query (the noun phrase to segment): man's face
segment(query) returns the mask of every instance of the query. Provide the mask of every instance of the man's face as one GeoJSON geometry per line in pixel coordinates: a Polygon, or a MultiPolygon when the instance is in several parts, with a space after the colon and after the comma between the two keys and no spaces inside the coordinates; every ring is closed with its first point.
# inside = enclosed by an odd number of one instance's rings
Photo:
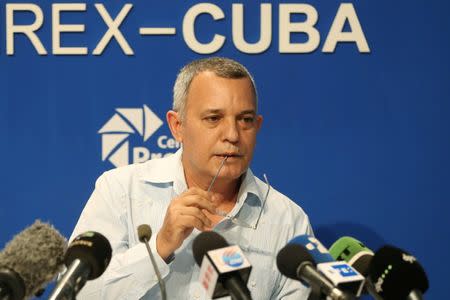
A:
{"type": "Polygon", "coordinates": [[[251,161],[256,140],[256,135],[260,127],[262,120],[261,116],[256,115],[255,98],[250,78],[232,79],[218,77],[213,72],[205,71],[195,76],[191,83],[188,93],[184,118],[179,125],[179,134],[176,138],[183,143],[183,163],[186,173],[201,178],[209,178],[215,175],[224,158],[228,156],[225,164],[220,173],[219,178],[233,180],[239,178],[247,169],[251,161]]]}

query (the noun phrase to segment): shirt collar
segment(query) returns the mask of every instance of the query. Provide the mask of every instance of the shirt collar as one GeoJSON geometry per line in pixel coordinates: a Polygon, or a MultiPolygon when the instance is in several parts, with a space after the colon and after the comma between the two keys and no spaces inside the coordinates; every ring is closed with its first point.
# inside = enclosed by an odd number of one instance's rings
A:
{"type": "Polygon", "coordinates": [[[235,206],[232,210],[228,215],[232,219],[236,218],[238,222],[242,222],[256,229],[256,227],[263,204],[264,194],[265,191],[261,191],[261,185],[258,185],[255,177],[249,168],[243,176],[240,188],[238,193],[237,202],[235,206]]]}
{"type": "Polygon", "coordinates": [[[238,199],[239,201],[241,197],[245,197],[244,200],[248,198],[249,194],[253,194],[261,203],[263,200],[263,191],[260,191],[258,184],[257,186],[256,178],[250,168],[249,168],[243,176],[243,177],[239,191],[238,195],[238,199]]]}
{"type": "MultiPolygon", "coordinates": [[[[181,158],[181,154],[182,152],[180,148],[176,153],[162,159],[155,159],[147,162],[143,172],[140,177],[141,180],[146,181],[152,183],[166,183],[173,182],[175,178],[175,174],[179,173],[180,165],[182,169],[181,158]]],[[[181,169],[182,173],[184,171],[181,169]]]]}

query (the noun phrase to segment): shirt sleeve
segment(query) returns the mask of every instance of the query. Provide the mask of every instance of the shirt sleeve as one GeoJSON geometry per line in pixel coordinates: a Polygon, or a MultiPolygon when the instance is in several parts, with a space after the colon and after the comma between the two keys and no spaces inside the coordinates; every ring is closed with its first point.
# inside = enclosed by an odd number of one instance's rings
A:
{"type": "MultiPolygon", "coordinates": [[[[154,288],[159,289],[157,277],[145,245],[140,243],[130,247],[129,234],[127,219],[126,204],[128,200],[128,195],[122,188],[119,182],[106,172],[98,179],[94,190],[84,209],[72,234],[70,240],[82,233],[88,231],[95,231],[104,235],[110,242],[112,249],[112,258],[105,272],[98,278],[87,282],[78,295],[76,299],[138,299],[145,295],[147,291],[154,288]]],[[[169,273],[169,266],[158,254],[156,250],[156,236],[152,236],[149,243],[162,277],[166,277],[169,273]]]]}

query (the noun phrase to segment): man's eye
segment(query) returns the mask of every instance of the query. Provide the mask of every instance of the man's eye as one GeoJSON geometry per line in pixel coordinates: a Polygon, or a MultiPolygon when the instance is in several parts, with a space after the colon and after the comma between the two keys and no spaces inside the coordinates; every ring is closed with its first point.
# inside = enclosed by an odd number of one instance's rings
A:
{"type": "Polygon", "coordinates": [[[253,123],[254,121],[254,117],[244,117],[243,120],[245,123],[253,123]]]}
{"type": "Polygon", "coordinates": [[[220,117],[215,115],[211,116],[208,116],[204,119],[207,120],[209,122],[213,123],[219,121],[220,117]]]}
{"type": "Polygon", "coordinates": [[[254,123],[255,119],[255,117],[253,116],[242,116],[240,119],[243,123],[249,125],[254,123]]]}

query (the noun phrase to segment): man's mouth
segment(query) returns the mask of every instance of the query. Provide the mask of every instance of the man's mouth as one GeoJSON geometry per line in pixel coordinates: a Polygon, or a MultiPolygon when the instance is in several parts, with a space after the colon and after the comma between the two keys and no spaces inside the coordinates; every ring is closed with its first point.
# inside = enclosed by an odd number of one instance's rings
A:
{"type": "Polygon", "coordinates": [[[230,158],[238,158],[243,156],[243,155],[236,153],[224,153],[223,154],[219,154],[215,155],[223,158],[227,157],[230,158]]]}

